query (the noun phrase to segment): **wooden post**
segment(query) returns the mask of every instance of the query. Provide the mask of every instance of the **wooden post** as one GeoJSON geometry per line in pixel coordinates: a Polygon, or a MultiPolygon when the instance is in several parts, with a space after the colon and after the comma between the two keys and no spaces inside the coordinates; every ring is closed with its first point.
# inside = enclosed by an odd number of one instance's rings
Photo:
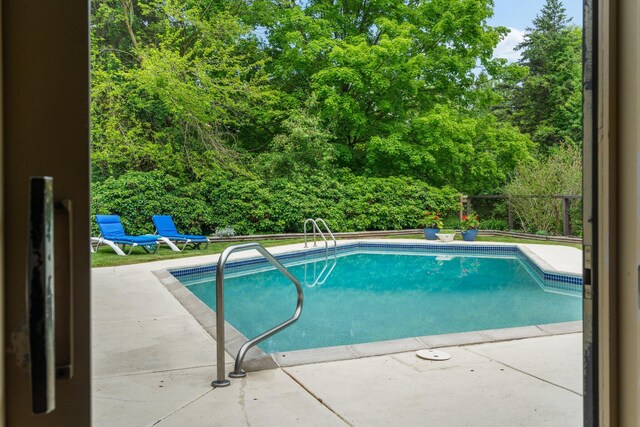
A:
{"type": "Polygon", "coordinates": [[[467,196],[467,204],[466,211],[467,215],[470,215],[472,210],[472,206],[471,197],[467,196]]]}
{"type": "Polygon", "coordinates": [[[459,219],[462,220],[462,218],[464,210],[464,202],[465,204],[468,200],[468,196],[461,193],[460,194],[460,204],[459,219]]]}
{"type": "Polygon", "coordinates": [[[570,199],[565,197],[564,199],[563,197],[563,234],[564,236],[568,236],[571,234],[570,225],[569,211],[570,207],[570,199]]]}
{"type": "Polygon", "coordinates": [[[508,224],[509,230],[513,230],[514,229],[513,214],[513,208],[510,197],[508,200],[508,224]]]}

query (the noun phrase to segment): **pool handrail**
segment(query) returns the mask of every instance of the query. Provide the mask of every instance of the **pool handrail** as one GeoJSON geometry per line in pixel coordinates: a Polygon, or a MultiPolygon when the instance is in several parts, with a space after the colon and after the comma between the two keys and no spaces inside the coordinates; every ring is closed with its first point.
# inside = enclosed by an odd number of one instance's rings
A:
{"type": "Polygon", "coordinates": [[[223,251],[218,260],[216,270],[216,314],[217,378],[210,384],[214,387],[224,387],[230,385],[230,381],[225,378],[225,347],[224,292],[224,268],[229,257],[232,253],[250,250],[256,250],[262,255],[296,286],[297,294],[297,303],[293,316],[287,320],[244,343],[239,350],[235,360],[234,371],[228,374],[232,378],[241,378],[246,376],[246,372],[242,371],[243,360],[248,350],[254,346],[297,321],[301,314],[303,302],[303,291],[300,281],[267,250],[257,242],[229,246],[223,251]]]}
{"type": "Polygon", "coordinates": [[[324,220],[321,218],[316,218],[315,221],[312,217],[305,220],[303,225],[304,237],[304,247],[307,248],[307,224],[310,223],[313,225],[314,246],[317,246],[316,239],[316,232],[321,236],[325,243],[325,250],[328,254],[328,241],[326,237],[320,228],[318,222],[322,223],[328,233],[332,239],[334,243],[334,252],[337,251],[337,241],[335,237],[324,220]]]}

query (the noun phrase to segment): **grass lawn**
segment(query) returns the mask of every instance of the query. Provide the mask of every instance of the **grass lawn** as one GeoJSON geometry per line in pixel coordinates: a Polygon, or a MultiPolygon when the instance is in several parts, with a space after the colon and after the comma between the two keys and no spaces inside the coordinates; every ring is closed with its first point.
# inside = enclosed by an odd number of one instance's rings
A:
{"type": "MultiPolygon", "coordinates": [[[[91,254],[92,260],[92,267],[101,267],[125,265],[141,263],[178,258],[217,254],[222,252],[226,248],[232,245],[249,242],[214,242],[209,244],[207,250],[198,250],[186,249],[181,252],[174,252],[165,245],[161,246],[156,254],[149,254],[139,247],[134,248],[132,254],[128,256],[118,256],[109,246],[101,246],[96,253],[91,254]]],[[[302,243],[305,239],[283,239],[277,240],[260,240],[261,244],[266,247],[285,245],[295,243],[302,243]]]]}
{"type": "MultiPolygon", "coordinates": [[[[161,246],[157,254],[147,254],[142,248],[136,247],[131,255],[124,257],[116,255],[114,251],[107,246],[101,246],[97,253],[91,254],[92,260],[92,267],[103,267],[133,264],[187,257],[198,256],[221,253],[226,248],[232,245],[247,242],[212,242],[206,250],[195,250],[187,249],[182,252],[174,252],[165,246],[161,246]]],[[[479,235],[477,241],[492,242],[517,243],[561,245],[583,249],[581,244],[537,240],[504,236],[483,236],[479,235]]],[[[295,238],[291,239],[283,239],[279,240],[273,239],[260,240],[259,243],[266,247],[271,247],[303,242],[303,238],[295,238]]],[[[390,236],[387,238],[397,238],[424,239],[424,236],[419,234],[412,234],[408,235],[398,235],[390,236]]],[[[462,240],[460,235],[456,234],[455,240],[462,240]]]]}

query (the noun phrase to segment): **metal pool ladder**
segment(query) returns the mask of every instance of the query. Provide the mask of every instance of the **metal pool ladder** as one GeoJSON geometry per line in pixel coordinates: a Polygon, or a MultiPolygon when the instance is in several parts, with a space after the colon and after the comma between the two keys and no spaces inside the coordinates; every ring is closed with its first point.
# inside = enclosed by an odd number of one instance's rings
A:
{"type": "Polygon", "coordinates": [[[217,355],[217,378],[210,384],[214,387],[225,387],[231,384],[225,377],[224,365],[225,359],[225,338],[224,301],[224,270],[226,262],[232,253],[250,250],[256,250],[261,254],[296,286],[297,294],[297,304],[293,316],[289,319],[246,342],[242,345],[236,357],[234,369],[228,376],[232,378],[241,378],[246,376],[246,372],[242,371],[242,365],[244,357],[249,349],[297,321],[301,314],[303,302],[303,293],[300,281],[269,252],[261,245],[255,242],[231,246],[224,250],[217,263],[216,272],[216,333],[217,355]]]}
{"type": "Polygon", "coordinates": [[[325,242],[325,247],[327,253],[328,251],[328,243],[327,239],[317,223],[319,223],[323,225],[326,231],[330,236],[334,243],[334,251],[337,251],[337,242],[335,237],[324,220],[321,218],[311,219],[313,218],[309,218],[305,220],[303,227],[304,229],[304,247],[307,248],[307,224],[310,223],[312,224],[313,232],[313,239],[314,246],[317,246],[316,239],[316,235],[319,234],[325,242]]]}

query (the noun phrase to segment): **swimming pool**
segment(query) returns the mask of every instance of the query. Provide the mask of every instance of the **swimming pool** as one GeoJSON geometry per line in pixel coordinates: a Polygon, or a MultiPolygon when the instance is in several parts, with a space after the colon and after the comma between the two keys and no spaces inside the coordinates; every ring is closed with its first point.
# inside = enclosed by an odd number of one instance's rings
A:
{"type": "MultiPolygon", "coordinates": [[[[325,257],[324,250],[310,250],[303,253],[289,253],[277,257],[306,285],[304,307],[299,321],[258,346],[267,353],[372,342],[412,337],[574,321],[581,319],[581,281],[580,277],[544,272],[516,246],[377,244],[361,243],[340,247],[336,256],[325,257]]],[[[245,336],[250,338],[287,319],[295,309],[296,293],[290,282],[261,259],[228,262],[225,277],[225,319],[245,336]]],[[[215,266],[204,266],[170,271],[174,276],[209,307],[215,308],[215,266]]]]}

